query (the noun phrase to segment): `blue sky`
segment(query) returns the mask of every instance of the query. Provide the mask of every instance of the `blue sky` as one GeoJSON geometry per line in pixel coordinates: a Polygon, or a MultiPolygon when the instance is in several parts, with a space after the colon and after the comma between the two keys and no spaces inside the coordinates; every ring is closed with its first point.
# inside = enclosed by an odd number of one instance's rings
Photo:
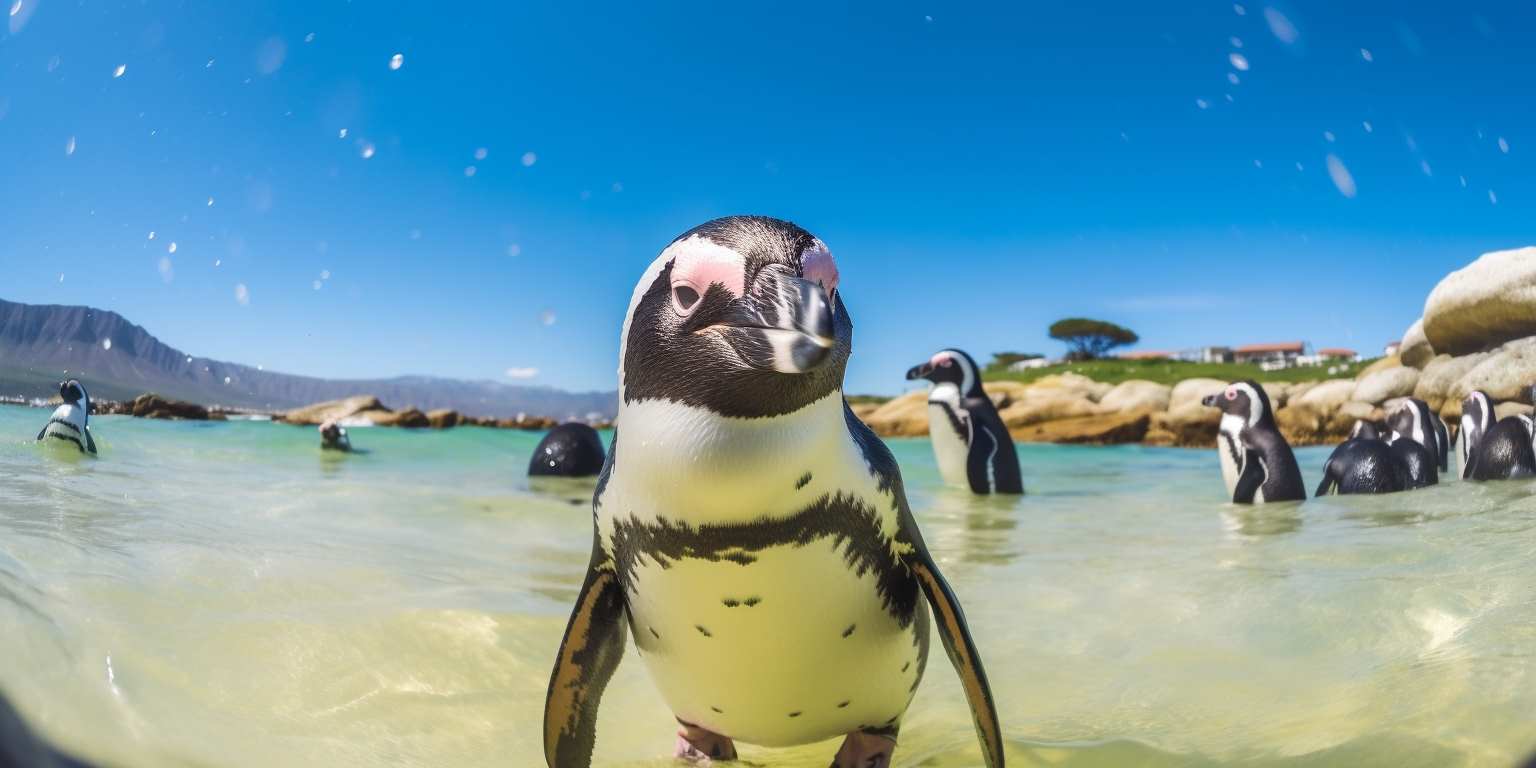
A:
{"type": "Polygon", "coordinates": [[[670,237],[718,214],[757,213],[792,219],[824,238],[837,256],[856,329],[849,391],[899,392],[905,369],[941,346],[1059,353],[1044,329],[1063,315],[1101,316],[1136,329],[1146,350],[1295,339],[1373,351],[1402,333],[1440,276],[1486,251],[1536,242],[1536,72],[1528,53],[1536,12],[1517,3],[1256,3],[762,4],[429,4],[320,0],[226,3],[0,0],[0,185],[0,299],[113,308],[188,353],[320,376],[446,375],[597,389],[613,387],[620,323],[635,279],[670,237]]]}

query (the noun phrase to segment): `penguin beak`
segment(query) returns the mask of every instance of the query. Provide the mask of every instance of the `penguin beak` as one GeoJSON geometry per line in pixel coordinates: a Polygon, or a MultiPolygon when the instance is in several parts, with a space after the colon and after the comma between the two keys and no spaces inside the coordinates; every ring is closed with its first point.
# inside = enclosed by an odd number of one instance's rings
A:
{"type": "Polygon", "coordinates": [[[913,367],[906,373],[906,380],[911,381],[921,379],[927,379],[934,369],[933,363],[929,362],[924,363],[913,367]]]}
{"type": "Polygon", "coordinates": [[[728,322],[711,326],[707,329],[720,333],[747,365],[755,369],[790,374],[803,374],[814,370],[831,357],[831,352],[837,343],[833,303],[820,283],[798,277],[782,275],[764,275],[761,280],[770,281],[761,298],[740,302],[738,314],[728,322]]]}

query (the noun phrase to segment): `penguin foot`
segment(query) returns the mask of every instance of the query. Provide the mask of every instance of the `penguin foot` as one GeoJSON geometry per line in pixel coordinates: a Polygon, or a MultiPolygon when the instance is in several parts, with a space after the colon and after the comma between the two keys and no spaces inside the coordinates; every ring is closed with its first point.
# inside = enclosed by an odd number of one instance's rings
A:
{"type": "Polygon", "coordinates": [[[731,739],[695,725],[680,722],[675,757],[692,763],[699,766],[707,766],[716,762],[733,761],[737,759],[737,752],[731,739]]]}
{"type": "Polygon", "coordinates": [[[889,768],[897,742],[891,736],[861,731],[855,731],[846,737],[830,768],[889,768]]]}

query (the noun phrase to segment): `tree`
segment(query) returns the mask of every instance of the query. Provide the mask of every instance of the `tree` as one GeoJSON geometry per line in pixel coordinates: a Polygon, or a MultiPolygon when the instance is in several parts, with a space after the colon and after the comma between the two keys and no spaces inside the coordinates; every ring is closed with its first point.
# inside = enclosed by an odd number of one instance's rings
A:
{"type": "Polygon", "coordinates": [[[1052,324],[1049,329],[1050,336],[1067,344],[1070,350],[1068,357],[1074,360],[1090,360],[1100,358],[1114,348],[1138,343],[1139,337],[1133,331],[1110,322],[1085,318],[1067,318],[1052,324]]]}
{"type": "Polygon", "coordinates": [[[992,359],[987,367],[990,370],[997,371],[1006,369],[1013,364],[1022,361],[1042,358],[1043,355],[1031,353],[1009,352],[997,352],[992,354],[992,359]]]}

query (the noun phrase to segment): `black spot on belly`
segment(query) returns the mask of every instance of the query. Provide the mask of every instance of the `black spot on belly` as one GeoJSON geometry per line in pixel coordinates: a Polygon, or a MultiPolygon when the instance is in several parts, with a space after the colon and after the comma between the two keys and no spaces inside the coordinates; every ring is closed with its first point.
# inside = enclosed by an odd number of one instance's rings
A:
{"type": "Polygon", "coordinates": [[[851,636],[854,632],[856,628],[856,625],[851,625],[843,631],[842,636],[845,639],[851,636]]]}
{"type": "Polygon", "coordinates": [[[760,597],[753,596],[746,599],[743,604],[747,607],[754,607],[762,601],[760,597]]]}
{"type": "Polygon", "coordinates": [[[655,627],[647,627],[655,639],[660,639],[660,636],[654,628],[655,627]]]}
{"type": "Polygon", "coordinates": [[[730,598],[722,599],[722,604],[726,607],[731,608],[738,607],[741,603],[735,599],[730,598]]]}
{"type": "Polygon", "coordinates": [[[840,709],[848,707],[851,702],[852,701],[846,700],[841,702],[836,706],[840,709]]]}
{"type": "Polygon", "coordinates": [[[713,705],[709,708],[714,712],[718,714],[723,714],[723,710],[713,705]]]}
{"type": "Polygon", "coordinates": [[[707,638],[712,637],[712,634],[704,626],[700,625],[696,625],[697,631],[703,636],[707,638]]]}
{"type": "Polygon", "coordinates": [[[796,718],[798,717],[803,713],[800,711],[797,711],[788,713],[788,718],[796,718]]]}
{"type": "Polygon", "coordinates": [[[911,661],[907,661],[903,666],[900,671],[904,673],[909,669],[911,665],[911,661]]]}
{"type": "Polygon", "coordinates": [[[809,484],[813,477],[812,472],[807,472],[799,478],[795,486],[796,490],[802,489],[809,484]]]}

